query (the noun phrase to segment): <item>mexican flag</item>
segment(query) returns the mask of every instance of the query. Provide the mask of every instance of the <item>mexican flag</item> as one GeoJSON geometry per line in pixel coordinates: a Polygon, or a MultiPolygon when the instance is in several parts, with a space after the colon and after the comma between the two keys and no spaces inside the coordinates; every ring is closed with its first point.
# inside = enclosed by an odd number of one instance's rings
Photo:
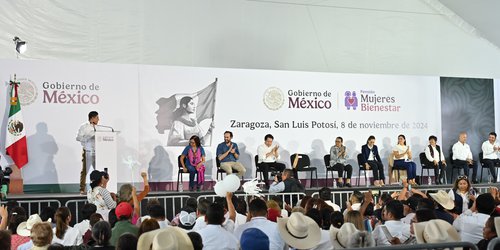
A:
{"type": "Polygon", "coordinates": [[[26,135],[24,123],[21,111],[21,107],[20,102],[18,96],[18,88],[20,83],[15,81],[10,81],[11,90],[10,107],[9,115],[7,124],[6,143],[6,153],[11,157],[15,164],[18,168],[22,168],[28,161],[28,153],[27,148],[26,135]]]}

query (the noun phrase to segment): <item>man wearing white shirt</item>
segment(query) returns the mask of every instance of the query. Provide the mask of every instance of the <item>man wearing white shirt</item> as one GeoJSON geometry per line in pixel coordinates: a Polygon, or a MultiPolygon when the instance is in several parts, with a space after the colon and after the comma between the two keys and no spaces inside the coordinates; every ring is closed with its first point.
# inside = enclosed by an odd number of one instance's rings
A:
{"type": "Polygon", "coordinates": [[[324,187],[319,190],[319,198],[323,200],[327,205],[333,208],[333,211],[339,211],[340,213],[340,206],[332,202],[332,190],[326,187],[324,187]]]}
{"type": "Polygon", "coordinates": [[[346,202],[346,208],[343,213],[344,215],[345,216],[346,216],[348,212],[353,210],[355,211],[359,211],[361,207],[364,197],[364,196],[360,191],[356,190],[354,190],[348,202],[346,202]]]}
{"type": "Polygon", "coordinates": [[[267,134],[264,139],[265,139],[265,143],[258,147],[258,165],[259,169],[263,172],[264,180],[267,189],[269,189],[268,178],[269,169],[276,171],[281,172],[285,169],[285,165],[282,163],[275,162],[280,159],[278,151],[279,146],[273,143],[274,138],[271,134],[267,134]]]}
{"type": "MultiPolygon", "coordinates": [[[[195,222],[195,224],[191,231],[195,231],[195,232],[204,228],[207,226],[206,217],[206,215],[208,208],[212,203],[207,199],[203,199],[198,203],[197,212],[197,218],[195,222]]],[[[224,222],[222,223],[222,227],[229,232],[233,233],[236,227],[237,227],[236,222],[239,218],[240,222],[242,220],[241,217],[238,217],[238,214],[235,214],[236,217],[231,219],[231,213],[225,210],[227,210],[222,203],[218,203],[222,205],[223,205],[224,209],[225,209],[224,222]]],[[[246,216],[245,219],[241,224],[243,224],[245,220],[246,222],[246,216]]]]}
{"type": "Polygon", "coordinates": [[[284,248],[284,242],[281,238],[278,229],[277,223],[267,220],[267,209],[266,202],[258,198],[256,198],[250,202],[249,207],[249,215],[250,221],[240,226],[235,230],[234,235],[237,239],[239,241],[243,232],[244,231],[249,228],[258,228],[268,236],[270,245],[269,248],[271,250],[279,250],[284,248]]]}
{"type": "Polygon", "coordinates": [[[469,145],[466,143],[467,137],[466,131],[459,134],[459,141],[453,145],[452,149],[453,155],[452,154],[453,163],[459,168],[464,168],[464,175],[469,175],[469,167],[473,167],[472,182],[474,183],[478,183],[477,178],[476,180],[477,174],[477,163],[473,159],[472,153],[469,145]]]}
{"type": "Polygon", "coordinates": [[[197,231],[205,227],[206,227],[205,217],[207,212],[208,208],[212,202],[211,202],[207,199],[203,198],[205,199],[201,199],[198,203],[197,210],[197,214],[198,218],[196,220],[195,225],[192,230],[193,231],[197,231]]]}
{"type": "Polygon", "coordinates": [[[497,135],[495,132],[491,132],[490,131],[489,136],[487,141],[483,142],[482,146],[483,158],[483,163],[489,168],[491,176],[493,177],[493,182],[496,182],[496,177],[497,177],[495,169],[495,165],[496,166],[500,165],[500,161],[498,155],[499,149],[500,149],[499,145],[496,144],[496,139],[497,135]]]}
{"type": "Polygon", "coordinates": [[[221,204],[213,203],[208,207],[207,213],[205,217],[206,227],[198,231],[202,239],[203,245],[204,250],[234,250],[238,249],[238,241],[233,234],[222,227],[222,223],[224,222],[224,209],[221,204]]]}
{"type": "Polygon", "coordinates": [[[471,209],[464,212],[453,222],[453,227],[459,232],[462,241],[470,242],[476,245],[483,237],[483,230],[486,222],[495,208],[495,201],[493,197],[490,193],[486,193],[478,196],[475,201],[471,209]]]}
{"type": "Polygon", "coordinates": [[[447,166],[446,162],[445,157],[442,150],[438,144],[437,146],[437,137],[433,135],[432,134],[429,138],[429,145],[424,150],[427,161],[428,161],[427,164],[432,164],[434,167],[434,171],[436,179],[436,183],[439,184],[443,184],[444,182],[443,180],[445,171],[445,167],[447,166]],[[439,169],[439,173],[438,175],[438,171],[439,169]]]}
{"type": "Polygon", "coordinates": [[[152,205],[149,209],[149,214],[150,218],[155,219],[158,223],[161,229],[162,228],[163,229],[169,227],[170,222],[165,218],[165,211],[164,207],[158,204],[154,205],[152,205]]]}
{"type": "Polygon", "coordinates": [[[324,187],[319,190],[319,198],[323,200],[327,205],[331,206],[334,210],[335,211],[341,211],[341,210],[340,206],[332,202],[331,199],[332,195],[331,194],[331,189],[327,187],[324,187]]]}
{"type": "Polygon", "coordinates": [[[95,169],[95,137],[96,127],[99,121],[99,116],[97,111],[91,111],[88,115],[88,122],[86,122],[80,126],[76,139],[76,140],[80,142],[83,148],[82,157],[82,169],[80,175],[80,194],[86,194],[85,189],[86,180],[86,176],[91,166],[95,169]]]}
{"type": "Polygon", "coordinates": [[[382,212],[382,216],[385,221],[384,225],[377,225],[373,232],[373,237],[375,240],[377,246],[386,245],[392,245],[391,244],[388,238],[385,234],[382,227],[386,227],[392,237],[397,237],[401,243],[405,241],[411,236],[410,229],[410,225],[404,223],[400,221],[403,216],[404,210],[403,204],[397,200],[392,200],[387,203],[384,208],[382,212]]]}
{"type": "Polygon", "coordinates": [[[73,227],[79,231],[79,237],[83,238],[84,235],[87,231],[92,229],[90,225],[90,216],[94,213],[96,213],[97,209],[96,205],[89,203],[88,203],[83,206],[82,211],[82,217],[83,217],[80,223],[76,223],[73,227]]]}

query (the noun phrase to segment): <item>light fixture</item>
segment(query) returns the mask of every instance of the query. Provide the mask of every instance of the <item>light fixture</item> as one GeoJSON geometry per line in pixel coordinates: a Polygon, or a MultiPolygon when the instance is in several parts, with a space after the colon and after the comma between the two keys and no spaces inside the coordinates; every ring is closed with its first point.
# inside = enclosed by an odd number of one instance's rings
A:
{"type": "Polygon", "coordinates": [[[19,37],[15,36],[13,40],[16,46],[16,50],[19,54],[23,54],[26,50],[27,49],[27,45],[25,41],[22,41],[19,37]]]}

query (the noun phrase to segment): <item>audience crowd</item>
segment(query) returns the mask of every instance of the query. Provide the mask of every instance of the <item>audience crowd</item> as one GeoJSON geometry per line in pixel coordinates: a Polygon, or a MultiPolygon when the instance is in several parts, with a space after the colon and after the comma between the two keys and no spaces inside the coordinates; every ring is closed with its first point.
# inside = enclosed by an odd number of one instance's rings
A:
{"type": "Polygon", "coordinates": [[[166,210],[157,199],[149,198],[141,215],[140,204],[148,192],[136,193],[134,186],[124,185],[113,199],[115,205],[97,194],[113,195],[106,191],[103,182],[104,174],[93,173],[95,187],[89,191],[89,202],[79,209],[81,214],[79,222],[71,226],[72,214],[67,207],[43,208],[40,214],[27,214],[24,208],[12,200],[0,208],[0,249],[186,249],[255,249],[347,249],[352,248],[433,243],[447,243],[463,241],[473,243],[480,249],[487,249],[488,243],[495,238],[500,227],[500,194],[497,188],[491,186],[488,192],[480,194],[465,176],[459,176],[451,190],[440,189],[423,193],[404,180],[402,190],[391,194],[369,191],[365,192],[353,191],[345,205],[332,202],[332,190],[326,187],[322,188],[317,197],[304,196],[299,200],[287,200],[277,195],[266,200],[261,197],[236,197],[231,193],[213,200],[189,198],[173,218],[166,218],[166,210]]]}

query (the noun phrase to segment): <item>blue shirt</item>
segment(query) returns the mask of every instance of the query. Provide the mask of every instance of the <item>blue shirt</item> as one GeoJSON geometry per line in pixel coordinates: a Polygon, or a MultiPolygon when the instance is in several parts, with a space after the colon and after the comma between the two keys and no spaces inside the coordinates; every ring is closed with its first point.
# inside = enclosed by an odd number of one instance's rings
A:
{"type": "MultiPolygon", "coordinates": [[[[228,152],[230,147],[224,142],[222,143],[220,143],[217,147],[216,153],[217,157],[227,152],[227,150],[228,152]]],[[[220,161],[221,162],[236,162],[237,160],[237,158],[231,153],[229,153],[225,158],[220,161]]],[[[231,142],[233,146],[233,149],[235,149],[235,153],[239,155],[239,150],[237,144],[233,142],[231,142]]]]}
{"type": "MultiPolygon", "coordinates": [[[[190,166],[195,167],[197,166],[193,166],[189,160],[188,154],[190,149],[191,151],[192,149],[193,148],[189,145],[187,146],[186,146],[182,153],[185,157],[185,161],[186,167],[190,166]]],[[[201,154],[201,157],[203,157],[205,156],[205,152],[203,148],[204,147],[198,147],[197,151],[198,150],[200,150],[201,154]]],[[[201,162],[201,158],[199,161],[201,162]]]]}

